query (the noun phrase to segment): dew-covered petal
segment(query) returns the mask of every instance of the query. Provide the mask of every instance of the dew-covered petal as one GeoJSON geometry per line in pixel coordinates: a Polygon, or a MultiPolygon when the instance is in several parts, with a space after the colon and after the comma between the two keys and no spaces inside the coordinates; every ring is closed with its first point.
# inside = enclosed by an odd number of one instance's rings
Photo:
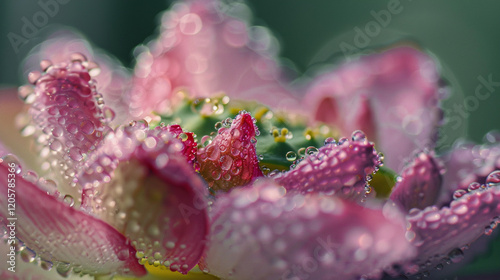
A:
{"type": "Polygon", "coordinates": [[[30,106],[28,111],[29,119],[23,131],[30,129],[40,154],[40,162],[43,175],[58,182],[62,192],[69,194],[76,198],[80,199],[80,190],[73,181],[75,175],[78,171],[78,166],[86,159],[88,154],[94,151],[100,144],[104,136],[110,129],[104,117],[102,96],[96,91],[95,83],[89,74],[88,61],[75,60],[68,63],[57,64],[47,68],[43,74],[39,72],[31,72],[28,77],[35,87],[28,85],[19,88],[19,94],[30,106]]]}
{"type": "Polygon", "coordinates": [[[106,106],[113,110],[104,109],[105,117],[110,120],[111,124],[116,125],[130,121],[131,118],[128,111],[128,106],[126,97],[130,88],[131,80],[131,75],[128,70],[124,68],[118,60],[110,56],[99,49],[94,48],[86,38],[82,35],[69,30],[62,29],[52,34],[43,42],[34,48],[26,59],[24,70],[26,74],[39,69],[40,61],[42,61],[43,67],[47,67],[52,64],[56,64],[66,62],[75,58],[75,53],[79,53],[91,61],[88,67],[92,76],[97,81],[96,85],[97,91],[101,94],[106,106]]]}
{"type": "Polygon", "coordinates": [[[55,266],[53,264],[51,268],[47,262],[41,261],[37,261],[35,255],[29,249],[25,248],[15,256],[15,272],[8,269],[12,266],[8,263],[12,257],[7,255],[11,253],[11,245],[7,243],[7,241],[0,237],[0,254],[3,256],[7,256],[6,261],[0,262],[0,279],[5,280],[94,280],[94,277],[89,275],[72,274],[71,271],[65,271],[62,266],[55,266]]]}
{"type": "MultiPolygon", "coordinates": [[[[182,149],[182,153],[186,158],[187,161],[191,164],[193,164],[195,160],[197,152],[197,144],[195,140],[195,134],[192,132],[183,131],[182,127],[179,125],[167,125],[166,130],[171,133],[180,140],[183,146],[182,149]]],[[[165,129],[166,128],[160,127],[155,128],[160,131],[165,129]]]]}
{"type": "Polygon", "coordinates": [[[104,222],[75,209],[55,197],[49,195],[35,184],[24,178],[18,166],[12,156],[7,156],[0,165],[0,185],[1,191],[0,204],[1,208],[6,210],[8,206],[7,193],[15,195],[15,209],[12,213],[7,211],[1,211],[0,216],[2,231],[10,231],[9,225],[15,224],[15,236],[28,248],[34,252],[49,265],[56,267],[62,266],[66,269],[71,269],[91,274],[98,274],[117,273],[141,276],[146,273],[143,266],[139,265],[135,256],[136,250],[130,245],[128,240],[120,233],[104,222]],[[15,183],[6,181],[13,178],[15,183]],[[7,220],[10,218],[16,218],[16,220],[7,220]]]}
{"type": "Polygon", "coordinates": [[[492,173],[496,183],[489,185],[483,185],[478,189],[470,192],[466,192],[451,202],[449,206],[445,206],[440,209],[435,206],[431,206],[422,210],[416,209],[411,210],[407,218],[408,226],[406,236],[418,249],[418,257],[414,262],[418,264],[423,264],[428,262],[433,265],[438,263],[457,262],[463,258],[463,254],[462,250],[478,238],[485,234],[490,235],[498,223],[500,214],[500,192],[498,170],[496,173],[492,173]]]}
{"type": "Polygon", "coordinates": [[[259,134],[259,130],[255,124],[255,120],[248,112],[241,112],[232,122],[230,127],[221,127],[211,143],[204,147],[198,149],[197,160],[200,168],[199,172],[208,184],[213,192],[223,191],[227,191],[234,187],[246,185],[258,177],[263,176],[262,172],[259,167],[259,162],[256,152],[256,138],[259,134]]]}
{"type": "Polygon", "coordinates": [[[442,186],[442,178],[441,171],[443,167],[441,163],[437,161],[433,153],[422,152],[417,154],[415,158],[404,168],[398,181],[390,197],[398,206],[407,211],[413,208],[423,209],[428,206],[432,206],[436,202],[442,186]]]}
{"type": "Polygon", "coordinates": [[[240,2],[229,3],[215,0],[201,1],[195,0],[175,3],[170,10],[163,14],[160,35],[139,53],[135,67],[134,82],[130,103],[132,115],[139,117],[144,116],[153,111],[164,112],[179,101],[178,90],[184,90],[192,97],[211,97],[225,94],[232,98],[250,100],[254,100],[277,109],[299,108],[297,100],[289,93],[289,89],[280,82],[282,74],[273,57],[277,49],[277,42],[264,27],[249,27],[246,19],[238,15],[248,18],[252,16],[248,7],[240,2]]]}
{"type": "MultiPolygon", "coordinates": [[[[500,144],[486,144],[478,145],[468,142],[458,141],[449,152],[442,157],[446,170],[443,176],[443,188],[440,196],[438,205],[448,204],[452,198],[453,193],[457,190],[468,190],[471,183],[476,182],[480,184],[484,184],[487,176],[494,170],[500,169],[500,144]]],[[[474,184],[470,187],[473,189],[478,185],[474,184]]],[[[486,135],[493,137],[494,133],[486,135]]]]}
{"type": "Polygon", "coordinates": [[[186,273],[197,264],[204,251],[206,237],[208,233],[207,200],[207,189],[203,181],[195,172],[182,153],[183,144],[166,129],[149,130],[146,124],[138,123],[130,127],[122,128],[107,136],[101,148],[93,154],[78,176],[79,183],[84,187],[83,207],[110,224],[131,240],[131,244],[137,249],[137,257],[144,263],[169,266],[171,270],[186,273]]]}
{"type": "Polygon", "coordinates": [[[305,194],[311,192],[319,192],[327,194],[334,194],[341,197],[360,200],[373,190],[368,184],[372,174],[376,172],[382,163],[382,159],[375,149],[373,142],[368,142],[363,133],[359,131],[353,132],[353,136],[352,140],[342,139],[337,143],[327,144],[319,149],[316,153],[309,155],[292,169],[286,172],[277,174],[274,179],[289,191],[305,194]]]}
{"type": "Polygon", "coordinates": [[[238,188],[227,194],[221,195],[215,203],[211,214],[212,222],[209,246],[203,265],[213,274],[225,279],[338,279],[347,280],[368,274],[377,280],[383,268],[412,257],[413,249],[404,237],[404,221],[386,217],[380,209],[368,209],[339,198],[316,195],[286,194],[285,189],[268,180],[260,180],[251,188],[238,188]]]}
{"type": "Polygon", "coordinates": [[[386,155],[386,165],[390,168],[399,171],[408,156],[415,151],[433,147],[441,111],[438,107],[439,77],[437,65],[429,56],[410,47],[400,47],[382,53],[366,57],[343,64],[333,72],[321,75],[313,82],[303,100],[313,112],[312,116],[318,121],[325,122],[335,126],[345,135],[356,129],[363,129],[371,139],[375,140],[378,149],[386,155]]]}

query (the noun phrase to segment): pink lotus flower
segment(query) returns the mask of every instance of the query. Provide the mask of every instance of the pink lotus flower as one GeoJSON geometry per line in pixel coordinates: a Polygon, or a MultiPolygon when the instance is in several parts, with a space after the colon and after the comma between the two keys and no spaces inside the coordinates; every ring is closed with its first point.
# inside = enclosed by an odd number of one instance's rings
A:
{"type": "MultiPolygon", "coordinates": [[[[441,115],[439,105],[439,72],[435,62],[426,54],[410,47],[400,47],[344,64],[301,87],[290,87],[269,49],[269,40],[257,40],[252,32],[264,32],[229,14],[230,8],[215,0],[195,0],[176,3],[162,18],[160,35],[139,54],[133,76],[111,58],[88,49],[86,41],[73,34],[63,32],[42,44],[27,61],[29,85],[19,87],[19,95],[27,106],[16,119],[22,135],[32,139],[32,152],[16,138],[3,138],[0,147],[0,206],[10,210],[1,212],[2,237],[13,249],[1,242],[3,254],[14,250],[25,262],[14,272],[2,267],[2,279],[27,279],[42,268],[66,275],[150,277],[186,277],[234,279],[372,279],[433,275],[448,263],[461,261],[465,250],[479,237],[492,234],[500,215],[500,173],[498,144],[476,147],[463,143],[442,156],[433,151],[441,115]],[[177,274],[166,274],[166,267],[177,274]],[[33,69],[39,63],[42,72],[33,69]]],[[[19,107],[9,92],[1,95],[3,114],[12,121],[19,107]]],[[[54,274],[38,279],[54,279],[54,274]]]]}

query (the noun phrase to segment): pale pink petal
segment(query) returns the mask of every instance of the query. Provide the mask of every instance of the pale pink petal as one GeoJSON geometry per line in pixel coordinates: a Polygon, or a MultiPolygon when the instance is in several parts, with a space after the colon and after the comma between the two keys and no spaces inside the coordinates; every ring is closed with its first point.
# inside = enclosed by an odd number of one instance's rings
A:
{"type": "Polygon", "coordinates": [[[342,65],[334,71],[320,76],[312,83],[304,99],[316,120],[336,126],[344,136],[354,130],[361,129],[372,139],[377,143],[377,148],[386,155],[386,166],[398,171],[402,168],[405,159],[415,151],[433,147],[440,115],[440,111],[438,107],[439,76],[436,64],[429,56],[410,47],[399,47],[382,53],[362,58],[342,65]]]}
{"type": "Polygon", "coordinates": [[[25,73],[38,70],[39,65],[41,60],[48,60],[44,63],[51,63],[56,64],[69,61],[73,58],[75,53],[83,54],[87,59],[98,64],[93,66],[93,70],[97,75],[93,78],[97,81],[96,86],[97,90],[103,97],[105,104],[113,110],[111,111],[106,110],[107,118],[114,119],[111,123],[115,125],[130,121],[131,118],[128,112],[128,105],[125,97],[130,88],[131,80],[131,76],[118,60],[106,54],[101,50],[93,48],[89,42],[81,35],[68,30],[63,29],[52,34],[49,38],[39,45],[34,48],[26,60],[25,67],[25,73]]]}
{"type": "Polygon", "coordinates": [[[364,134],[360,131],[355,131],[352,136],[352,140],[342,139],[337,143],[327,144],[319,149],[317,153],[308,156],[295,167],[289,171],[277,174],[274,178],[276,182],[282,185],[289,191],[298,192],[304,194],[311,192],[319,192],[356,200],[360,200],[373,190],[368,184],[371,177],[378,169],[383,164],[380,156],[374,148],[373,142],[368,142],[364,134]]]}
{"type": "Polygon", "coordinates": [[[138,250],[137,255],[141,262],[169,266],[171,270],[186,273],[197,264],[204,251],[206,238],[208,233],[207,200],[207,187],[188,162],[182,152],[183,147],[182,142],[169,132],[167,127],[150,131],[144,123],[138,123],[132,126],[118,129],[115,133],[107,136],[101,148],[92,155],[78,176],[79,182],[84,188],[83,207],[116,228],[131,240],[131,244],[138,250]]]}
{"type": "Polygon", "coordinates": [[[408,211],[413,208],[423,209],[428,206],[432,206],[436,201],[441,190],[442,184],[442,177],[441,172],[443,168],[440,162],[438,162],[433,153],[428,153],[422,152],[417,154],[413,160],[402,171],[401,176],[394,188],[389,198],[406,211],[408,211]]]}
{"type": "Polygon", "coordinates": [[[221,195],[214,204],[212,216],[211,239],[204,263],[209,272],[225,279],[331,279],[358,279],[362,275],[369,275],[377,280],[385,267],[412,257],[413,249],[404,237],[404,221],[386,217],[380,209],[367,209],[356,204],[333,197],[314,195],[304,196],[300,194],[285,195],[285,189],[268,180],[262,180],[251,188],[238,188],[227,194],[221,195]]]}
{"type": "MultiPolygon", "coordinates": [[[[29,76],[30,82],[35,85],[34,89],[29,85],[24,86],[19,89],[20,96],[24,98],[25,102],[31,105],[28,111],[29,121],[23,131],[34,136],[40,155],[40,161],[43,172],[51,179],[56,180],[61,188],[62,192],[70,194],[74,197],[80,199],[80,190],[73,181],[75,175],[78,171],[79,164],[84,161],[88,154],[94,151],[100,143],[105,135],[110,129],[103,113],[102,96],[96,91],[95,84],[90,75],[87,61],[74,60],[73,62],[53,65],[48,67],[43,74],[39,72],[31,72],[29,76]]],[[[83,57],[76,55],[75,59],[83,57]]]]}
{"type": "MultiPolygon", "coordinates": [[[[222,1],[205,1],[195,0],[175,3],[163,16],[159,38],[149,43],[149,47],[139,54],[135,68],[134,85],[130,102],[131,112],[136,117],[148,115],[152,110],[162,112],[178,101],[177,91],[184,90],[192,97],[208,97],[226,94],[231,98],[253,100],[275,108],[288,109],[292,107],[298,108],[300,103],[289,93],[289,89],[280,82],[282,73],[274,60],[271,50],[275,40],[264,27],[249,27],[245,21],[225,14],[232,8],[229,3],[227,7],[222,1]]],[[[248,7],[238,1],[236,9],[248,11],[248,7]]]]}
{"type": "Polygon", "coordinates": [[[255,123],[255,119],[248,113],[242,112],[234,119],[229,127],[223,127],[219,129],[218,133],[210,144],[198,150],[197,158],[200,169],[199,171],[213,192],[224,191],[229,191],[231,188],[248,184],[257,178],[264,175],[260,169],[256,151],[256,138],[260,133],[255,123]]]}
{"type": "Polygon", "coordinates": [[[115,273],[135,275],[140,276],[146,273],[145,268],[139,265],[135,256],[136,252],[125,237],[110,226],[95,218],[74,209],[65,203],[41,190],[36,184],[29,181],[33,179],[32,175],[25,178],[21,175],[19,167],[11,156],[6,156],[0,165],[0,186],[1,190],[0,205],[4,210],[0,215],[2,230],[9,232],[13,222],[15,226],[15,236],[27,247],[36,252],[37,256],[55,266],[59,265],[90,274],[100,274],[115,273]],[[8,194],[15,194],[15,210],[6,211],[8,207],[8,194]],[[15,182],[8,183],[8,179],[13,178],[15,182]]]}
{"type": "Polygon", "coordinates": [[[5,280],[94,280],[94,277],[89,275],[82,276],[78,274],[71,273],[71,270],[65,270],[66,265],[54,266],[53,264],[51,268],[48,262],[36,260],[35,253],[27,248],[23,249],[15,255],[14,254],[15,261],[11,262],[12,255],[11,250],[11,244],[9,244],[0,237],[0,253],[2,256],[6,256],[6,261],[0,262],[0,279],[5,280]],[[10,266],[15,263],[15,267],[10,266]]]}
{"type": "Polygon", "coordinates": [[[431,265],[444,264],[450,261],[457,262],[463,258],[463,249],[468,246],[478,238],[485,234],[490,236],[499,221],[500,211],[500,189],[499,184],[500,172],[496,171],[489,175],[486,185],[482,185],[479,189],[464,194],[460,197],[452,201],[449,206],[446,206],[440,209],[435,206],[431,206],[422,210],[416,209],[411,210],[407,217],[408,227],[406,237],[418,248],[418,258],[414,260],[416,264],[423,264],[427,263],[431,265]]]}
{"type": "Polygon", "coordinates": [[[23,108],[23,102],[18,97],[16,88],[8,89],[0,89],[0,110],[1,114],[0,123],[0,154],[4,154],[8,151],[17,155],[23,159],[24,166],[27,166],[32,169],[40,165],[35,161],[36,154],[32,150],[30,140],[25,137],[22,137],[18,127],[16,127],[15,122],[16,117],[20,114],[23,108]]]}
{"type": "MultiPolygon", "coordinates": [[[[484,184],[488,174],[497,169],[500,169],[500,145],[496,144],[492,144],[476,145],[472,143],[462,142],[457,142],[449,152],[442,157],[446,170],[443,176],[443,189],[441,193],[438,205],[448,204],[450,201],[454,192],[458,190],[467,190],[470,184],[476,182],[480,184],[484,184]]],[[[472,189],[477,188],[477,183],[470,186],[472,189]]]]}

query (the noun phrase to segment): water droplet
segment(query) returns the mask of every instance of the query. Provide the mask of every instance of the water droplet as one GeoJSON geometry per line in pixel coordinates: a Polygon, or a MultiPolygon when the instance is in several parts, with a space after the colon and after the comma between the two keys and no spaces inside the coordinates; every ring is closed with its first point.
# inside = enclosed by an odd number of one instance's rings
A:
{"type": "Polygon", "coordinates": [[[55,127],[52,131],[52,135],[55,137],[59,137],[62,136],[63,132],[63,129],[59,126],[55,127]]]}
{"type": "Polygon", "coordinates": [[[460,190],[456,190],[453,195],[454,200],[455,199],[458,199],[465,195],[467,192],[466,190],[458,189],[460,190]]]}
{"type": "Polygon", "coordinates": [[[162,153],[157,156],[155,161],[157,166],[159,169],[164,168],[167,164],[169,160],[169,156],[165,153],[162,153]]]}
{"type": "Polygon", "coordinates": [[[103,113],[104,117],[107,122],[110,122],[114,120],[116,115],[114,111],[109,106],[108,108],[107,106],[103,108],[103,113]]]}
{"type": "Polygon", "coordinates": [[[173,249],[175,247],[175,243],[171,241],[169,241],[165,244],[166,248],[171,249],[173,249]]]}
{"type": "Polygon", "coordinates": [[[83,156],[80,149],[77,147],[72,147],[71,149],[70,147],[69,154],[70,158],[75,161],[81,161],[83,158],[83,156]]]}
{"type": "Polygon", "coordinates": [[[481,186],[482,185],[476,182],[471,183],[468,187],[468,191],[473,191],[479,189],[481,186]]]}
{"type": "Polygon", "coordinates": [[[301,148],[299,148],[297,152],[298,152],[298,156],[300,157],[304,157],[306,153],[306,149],[303,147],[301,148]]]}
{"type": "Polygon", "coordinates": [[[295,152],[291,151],[289,151],[288,153],[287,151],[286,158],[289,161],[295,161],[297,158],[297,156],[295,152]]]}
{"type": "Polygon", "coordinates": [[[180,19],[179,24],[179,28],[181,32],[187,35],[194,35],[198,33],[202,28],[203,24],[201,19],[198,15],[193,13],[190,13],[185,15],[180,19]]]}
{"type": "Polygon", "coordinates": [[[497,170],[492,172],[487,176],[486,181],[486,185],[489,187],[495,187],[500,185],[500,170],[497,170]]]}
{"type": "Polygon", "coordinates": [[[211,174],[213,179],[216,180],[220,179],[221,175],[220,171],[216,170],[213,170],[211,174]]]}
{"type": "Polygon", "coordinates": [[[343,144],[348,142],[348,139],[345,137],[343,137],[339,139],[338,144],[339,145],[343,145],[343,144]]]}
{"type": "Polygon", "coordinates": [[[54,151],[61,151],[62,149],[62,143],[60,141],[56,140],[54,140],[50,145],[50,149],[54,151]]]}
{"type": "Polygon", "coordinates": [[[212,140],[212,137],[211,137],[207,135],[206,135],[201,138],[201,142],[204,147],[209,146],[207,145],[211,144],[212,140]]]}
{"type": "Polygon", "coordinates": [[[186,133],[182,133],[178,135],[180,136],[178,137],[182,140],[180,141],[187,141],[188,139],[188,135],[186,133]]]}
{"type": "Polygon", "coordinates": [[[31,171],[27,171],[23,176],[24,179],[30,182],[36,183],[38,180],[38,176],[35,172],[31,171]]]}
{"type": "Polygon", "coordinates": [[[81,125],[81,132],[88,135],[92,134],[95,130],[95,126],[91,121],[85,120],[87,121],[83,121],[81,125]]]}
{"type": "Polygon", "coordinates": [[[28,248],[27,247],[23,247],[20,251],[20,256],[23,261],[26,262],[30,263],[34,261],[36,257],[36,253],[28,248]]]}
{"type": "Polygon", "coordinates": [[[53,263],[49,261],[43,261],[43,259],[40,263],[40,267],[45,270],[50,271],[52,269],[53,265],[53,263]]]}
{"type": "Polygon", "coordinates": [[[153,256],[156,260],[161,260],[163,258],[161,253],[159,252],[155,252],[153,256]]]}
{"type": "Polygon", "coordinates": [[[136,253],[136,258],[140,259],[144,257],[145,256],[143,251],[138,250],[136,253]]]}
{"type": "Polygon", "coordinates": [[[63,277],[68,277],[70,273],[71,268],[70,264],[63,263],[59,263],[56,267],[56,270],[59,275],[63,277]]]}
{"type": "Polygon", "coordinates": [[[448,254],[448,256],[453,263],[457,263],[464,259],[464,254],[462,250],[458,248],[457,248],[453,250],[448,254]]]}
{"type": "Polygon", "coordinates": [[[72,123],[73,124],[68,124],[66,128],[69,133],[73,134],[77,134],[78,132],[78,126],[72,123]]]}
{"type": "Polygon", "coordinates": [[[324,144],[324,145],[328,145],[332,144],[334,145],[336,144],[336,140],[334,138],[330,137],[329,137],[325,139],[324,144]]]}
{"type": "Polygon", "coordinates": [[[493,233],[494,229],[490,226],[486,226],[485,229],[484,234],[489,236],[493,233]]]}
{"type": "Polygon", "coordinates": [[[63,201],[69,205],[71,207],[75,206],[74,205],[74,198],[70,195],[65,195],[63,201]]]}
{"type": "Polygon", "coordinates": [[[430,212],[426,214],[425,215],[424,217],[427,222],[436,222],[440,220],[441,219],[441,215],[437,212],[430,212]]]}
{"type": "Polygon", "coordinates": [[[158,227],[159,226],[152,224],[154,225],[149,226],[148,230],[148,234],[155,237],[160,235],[160,231],[158,227]]]}
{"type": "Polygon", "coordinates": [[[370,194],[372,191],[372,187],[368,185],[366,185],[364,189],[365,193],[366,194],[370,194]]]}
{"type": "Polygon", "coordinates": [[[32,86],[30,85],[27,85],[19,87],[18,91],[18,95],[21,100],[28,104],[32,103],[34,100],[34,95],[33,94],[34,90],[32,86]],[[30,101],[32,102],[28,102],[28,100],[30,101]],[[32,97],[33,95],[33,98],[30,97],[32,97]]]}
{"type": "Polygon", "coordinates": [[[318,149],[316,147],[310,146],[305,150],[307,151],[305,151],[307,155],[313,155],[317,153],[318,153],[318,149]]]}
{"type": "Polygon", "coordinates": [[[130,255],[130,251],[129,250],[125,248],[126,249],[123,249],[119,252],[118,252],[117,256],[119,260],[124,261],[128,259],[130,255]]]}
{"type": "Polygon", "coordinates": [[[34,84],[36,84],[36,82],[41,76],[41,72],[37,71],[33,71],[28,74],[28,79],[29,83],[34,84]]]}
{"type": "Polygon", "coordinates": [[[383,162],[385,158],[385,155],[381,152],[379,152],[378,155],[378,160],[381,162],[383,162]]]}
{"type": "Polygon", "coordinates": [[[352,141],[361,142],[366,142],[366,137],[365,133],[359,130],[357,130],[353,132],[351,137],[352,139],[352,141]]]}
{"type": "Polygon", "coordinates": [[[15,155],[11,154],[7,154],[1,158],[0,163],[4,162],[8,165],[10,174],[11,173],[13,172],[16,174],[20,174],[22,171],[21,165],[19,160],[15,155]]]}
{"type": "Polygon", "coordinates": [[[491,131],[487,133],[484,138],[486,139],[484,140],[490,143],[494,144],[498,142],[500,142],[500,132],[498,131],[491,131]]]}
{"type": "Polygon", "coordinates": [[[221,164],[221,169],[226,171],[230,169],[232,165],[233,161],[233,159],[229,156],[222,156],[220,160],[221,164]]]}
{"type": "Polygon", "coordinates": [[[45,59],[43,61],[42,59],[40,63],[40,67],[44,73],[47,69],[53,65],[52,61],[45,59]]]}

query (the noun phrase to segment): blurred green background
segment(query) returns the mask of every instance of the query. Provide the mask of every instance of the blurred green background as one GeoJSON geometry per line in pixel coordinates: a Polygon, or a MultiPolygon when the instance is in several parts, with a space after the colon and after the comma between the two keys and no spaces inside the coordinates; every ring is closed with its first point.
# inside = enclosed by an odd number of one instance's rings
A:
{"type": "MultiPolygon", "coordinates": [[[[480,84],[478,76],[500,82],[500,1],[421,1],[401,0],[397,9],[401,12],[391,14],[390,20],[386,20],[386,26],[372,32],[366,45],[358,48],[362,52],[369,52],[399,42],[412,43],[433,54],[441,63],[443,74],[453,91],[453,96],[443,103],[448,117],[457,117],[456,106],[465,107],[464,102],[473,100],[476,87],[480,84]]],[[[24,17],[31,22],[35,13],[43,10],[37,1],[19,0],[0,1],[0,82],[0,86],[17,86],[26,83],[19,66],[30,49],[40,43],[54,25],[70,26],[82,32],[96,46],[115,56],[129,67],[133,66],[132,50],[137,45],[155,37],[159,13],[170,6],[170,1],[133,1],[65,0],[66,4],[59,4],[60,10],[48,19],[48,24],[16,52],[7,36],[10,32],[21,35],[24,17]]],[[[394,0],[369,1],[289,0],[256,0],[249,3],[254,15],[254,24],[267,26],[279,40],[281,47],[281,56],[288,64],[292,63],[299,74],[307,73],[319,65],[345,59],[339,44],[345,43],[355,47],[356,29],[366,30],[366,25],[376,20],[375,15],[388,8],[394,0]]],[[[460,117],[463,123],[457,127],[447,126],[442,132],[449,137],[446,144],[460,136],[466,136],[475,141],[481,141],[484,134],[493,129],[500,129],[500,86],[495,86],[490,96],[485,100],[477,100],[477,106],[471,103],[466,117],[460,117]]]]}
{"type": "MultiPolygon", "coordinates": [[[[386,26],[374,31],[368,38],[368,45],[357,49],[364,52],[375,50],[401,41],[412,42],[435,55],[443,65],[443,75],[453,88],[454,95],[444,103],[448,116],[457,116],[454,106],[464,106],[465,96],[474,96],[474,90],[480,84],[477,77],[482,76],[500,82],[500,38],[499,34],[500,18],[500,1],[413,1],[409,0],[353,1],[339,1],[317,0],[310,1],[288,0],[253,0],[249,4],[254,13],[254,23],[268,27],[280,41],[282,58],[294,64],[300,75],[317,65],[345,58],[339,46],[342,42],[355,46],[356,27],[365,32],[366,25],[376,19],[373,14],[388,9],[388,5],[399,2],[397,14],[391,14],[391,19],[386,21],[386,26]]],[[[17,86],[25,82],[18,66],[31,48],[42,41],[47,32],[55,25],[71,26],[85,34],[92,43],[120,59],[126,66],[133,67],[132,49],[137,45],[153,37],[156,33],[158,14],[169,6],[171,1],[132,1],[64,0],[65,4],[60,4],[60,9],[53,17],[49,17],[47,27],[41,28],[34,38],[30,39],[15,52],[7,36],[9,32],[21,35],[24,17],[32,23],[34,14],[42,10],[37,1],[19,0],[0,1],[0,46],[0,85],[17,86]]],[[[486,132],[500,127],[500,87],[495,87],[490,97],[475,104],[472,99],[466,117],[459,116],[463,124],[444,130],[449,140],[444,144],[450,144],[451,140],[466,134],[475,141],[480,141],[486,132]]]]}

